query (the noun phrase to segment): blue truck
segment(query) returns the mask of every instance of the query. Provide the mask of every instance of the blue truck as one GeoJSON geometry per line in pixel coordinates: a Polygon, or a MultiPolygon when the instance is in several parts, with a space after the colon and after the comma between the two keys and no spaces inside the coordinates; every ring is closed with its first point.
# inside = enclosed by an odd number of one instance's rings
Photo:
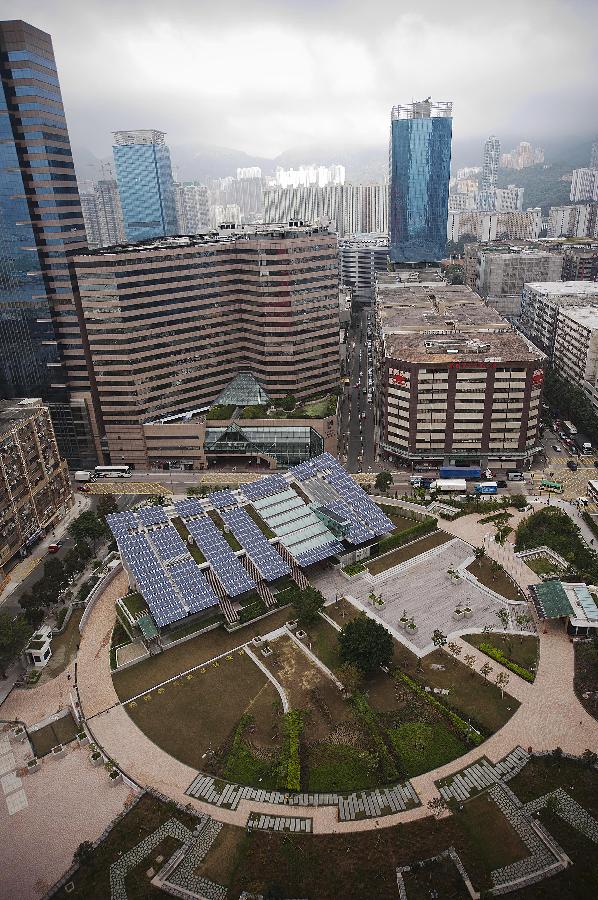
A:
{"type": "Polygon", "coordinates": [[[477,494],[497,494],[497,483],[488,481],[476,484],[474,489],[477,494]]]}
{"type": "Polygon", "coordinates": [[[439,475],[440,479],[454,479],[477,480],[481,478],[482,472],[479,467],[453,466],[444,466],[439,469],[439,475]]]}

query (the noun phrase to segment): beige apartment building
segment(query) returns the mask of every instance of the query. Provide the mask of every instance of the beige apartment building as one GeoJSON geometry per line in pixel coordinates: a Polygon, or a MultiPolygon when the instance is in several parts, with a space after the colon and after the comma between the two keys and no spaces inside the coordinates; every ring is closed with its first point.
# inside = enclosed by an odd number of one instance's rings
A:
{"type": "Polygon", "coordinates": [[[563,251],[560,247],[552,249],[538,249],[497,243],[488,245],[476,244],[467,245],[464,252],[466,283],[481,296],[501,314],[507,316],[519,316],[521,309],[521,294],[523,285],[527,282],[556,281],[561,278],[564,259],[563,251]]]}
{"type": "Polygon", "coordinates": [[[161,238],[141,243],[73,253],[70,259],[71,276],[90,372],[97,420],[104,451],[115,465],[124,462],[143,469],[160,460],[182,459],[196,469],[205,465],[202,416],[240,372],[248,372],[269,398],[318,396],[337,388],[339,381],[338,250],[336,236],[320,226],[230,226],[206,235],[161,238]]]}
{"type": "Polygon", "coordinates": [[[38,398],[0,401],[0,586],[15,556],[21,555],[63,517],[73,501],[67,465],[60,457],[48,408],[38,398]]]}
{"type": "Polygon", "coordinates": [[[553,363],[556,370],[565,380],[578,385],[584,390],[596,411],[598,411],[598,291],[595,306],[564,307],[558,308],[553,353],[553,363]]]}
{"type": "Polygon", "coordinates": [[[378,275],[375,306],[377,405],[377,433],[379,449],[391,460],[416,463],[426,461],[441,463],[468,462],[484,466],[499,461],[520,466],[538,451],[538,428],[543,379],[543,355],[521,338],[507,322],[467,287],[434,282],[409,285],[390,275],[378,275]]]}

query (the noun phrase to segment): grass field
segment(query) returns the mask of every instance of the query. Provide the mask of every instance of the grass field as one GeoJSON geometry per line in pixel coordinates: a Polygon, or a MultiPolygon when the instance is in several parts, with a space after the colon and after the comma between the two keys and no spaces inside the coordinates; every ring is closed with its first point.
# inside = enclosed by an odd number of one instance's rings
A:
{"type": "Polygon", "coordinates": [[[509,600],[516,601],[526,600],[525,596],[514,583],[500,565],[484,556],[480,559],[475,561],[468,567],[468,571],[472,573],[478,580],[482,584],[509,600]]]}
{"type": "Polygon", "coordinates": [[[249,624],[245,627],[230,634],[223,628],[213,630],[154,656],[128,669],[113,674],[113,683],[120,700],[124,701],[160,683],[212,658],[249,642],[254,636],[266,633],[282,625],[289,617],[288,610],[277,610],[266,618],[253,625],[249,624]]]}
{"type": "Polygon", "coordinates": [[[407,561],[429,550],[439,546],[454,538],[453,536],[441,531],[423,537],[410,544],[392,551],[366,564],[366,567],[370,573],[374,575],[407,561]]]}
{"type": "Polygon", "coordinates": [[[183,763],[195,769],[207,769],[211,759],[210,749],[217,756],[222,753],[242,716],[247,713],[253,717],[255,728],[253,742],[270,748],[274,721],[274,704],[279,699],[276,690],[248,656],[237,652],[190,675],[183,676],[125,706],[126,711],[137,726],[159,747],[183,763]]]}
{"type": "Polygon", "coordinates": [[[551,560],[545,557],[538,557],[534,559],[525,559],[524,562],[532,571],[539,575],[551,575],[562,571],[561,567],[551,560]]]}

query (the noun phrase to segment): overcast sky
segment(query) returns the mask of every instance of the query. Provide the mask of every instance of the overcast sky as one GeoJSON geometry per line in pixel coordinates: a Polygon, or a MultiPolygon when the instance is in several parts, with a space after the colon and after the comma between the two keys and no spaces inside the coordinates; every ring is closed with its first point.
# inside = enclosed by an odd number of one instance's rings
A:
{"type": "Polygon", "coordinates": [[[112,130],[153,127],[167,132],[170,145],[210,143],[271,157],[288,148],[346,140],[348,148],[386,144],[390,106],[426,97],[453,101],[455,137],[466,139],[493,133],[540,139],[559,130],[566,136],[598,133],[598,1],[586,0],[413,0],[199,0],[2,0],[2,18],[21,18],[52,34],[72,143],[106,156],[110,151],[112,130]]]}

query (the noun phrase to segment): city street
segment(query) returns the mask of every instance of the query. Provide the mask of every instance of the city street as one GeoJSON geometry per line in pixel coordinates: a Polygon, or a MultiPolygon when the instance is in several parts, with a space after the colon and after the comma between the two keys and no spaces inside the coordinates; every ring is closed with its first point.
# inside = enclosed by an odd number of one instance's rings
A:
{"type": "Polygon", "coordinates": [[[370,471],[378,468],[375,464],[374,431],[374,404],[367,401],[368,377],[368,350],[367,325],[369,311],[363,310],[359,317],[357,329],[350,331],[348,336],[347,359],[347,370],[350,383],[344,387],[341,408],[341,419],[339,429],[339,449],[348,472],[370,471]]]}

